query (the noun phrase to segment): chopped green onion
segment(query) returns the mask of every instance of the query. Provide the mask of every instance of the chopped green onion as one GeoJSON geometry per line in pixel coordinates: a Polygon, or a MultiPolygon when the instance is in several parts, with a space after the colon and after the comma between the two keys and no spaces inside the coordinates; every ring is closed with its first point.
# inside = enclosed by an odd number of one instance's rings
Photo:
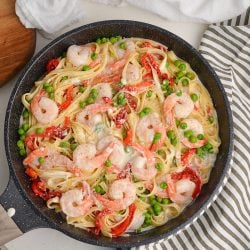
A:
{"type": "Polygon", "coordinates": [[[166,189],[167,187],[167,183],[166,182],[162,182],[161,184],[160,182],[160,188],[162,189],[166,189]]]}
{"type": "Polygon", "coordinates": [[[158,142],[161,138],[161,133],[157,132],[156,132],[153,139],[153,143],[154,143],[158,142]]]}
{"type": "Polygon", "coordinates": [[[108,167],[112,166],[112,163],[110,159],[109,159],[105,161],[105,166],[108,167]]]}
{"type": "Polygon", "coordinates": [[[190,96],[193,102],[196,102],[198,99],[198,95],[194,93],[193,92],[190,96]]]}

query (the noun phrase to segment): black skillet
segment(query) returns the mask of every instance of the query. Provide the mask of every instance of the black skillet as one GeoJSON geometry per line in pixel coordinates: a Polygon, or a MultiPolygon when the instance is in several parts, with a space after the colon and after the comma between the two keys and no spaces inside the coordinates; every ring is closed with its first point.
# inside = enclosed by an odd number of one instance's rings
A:
{"type": "Polygon", "coordinates": [[[231,111],[225,92],[220,81],[214,71],[203,57],[195,49],[182,39],[171,33],[161,28],[144,23],[132,21],[123,21],[116,20],[93,23],[86,25],[71,31],[61,36],[53,41],[39,52],[27,65],[12,91],[7,108],[5,121],[4,134],[6,154],[10,170],[10,180],[7,189],[0,199],[0,203],[7,209],[11,207],[16,208],[16,213],[13,219],[24,233],[35,228],[48,227],[56,229],[80,241],[96,245],[120,248],[136,246],[156,241],[174,234],[185,227],[193,221],[206,210],[218,193],[222,185],[228,171],[232,150],[233,131],[231,111]],[[218,115],[220,132],[221,144],[215,165],[212,171],[208,185],[204,185],[198,198],[177,218],[170,221],[166,224],[155,229],[128,237],[122,237],[110,239],[101,235],[97,236],[92,233],[79,229],[67,224],[60,214],[56,214],[53,210],[48,209],[43,201],[39,198],[35,196],[29,187],[30,182],[24,172],[24,168],[22,164],[22,159],[19,155],[16,145],[18,138],[17,131],[19,124],[19,120],[23,107],[21,103],[21,96],[32,88],[34,82],[42,76],[45,72],[45,65],[51,58],[58,57],[72,44],[83,44],[94,41],[99,37],[110,37],[120,35],[126,37],[140,37],[155,40],[165,45],[190,64],[210,93],[218,115]]]}

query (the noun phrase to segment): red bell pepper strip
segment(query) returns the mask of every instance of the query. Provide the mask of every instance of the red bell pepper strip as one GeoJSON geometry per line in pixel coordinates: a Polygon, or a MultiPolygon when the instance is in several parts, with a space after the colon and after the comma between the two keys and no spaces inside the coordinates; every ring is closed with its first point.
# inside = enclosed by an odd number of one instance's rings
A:
{"type": "Polygon", "coordinates": [[[190,157],[196,153],[196,149],[192,148],[193,149],[188,149],[186,153],[185,151],[184,155],[183,153],[181,157],[181,162],[184,167],[189,167],[189,162],[190,164],[189,160],[190,162],[190,157]]]}
{"type": "Polygon", "coordinates": [[[114,123],[115,123],[117,128],[121,128],[124,123],[126,122],[128,113],[126,107],[122,108],[121,108],[117,115],[113,118],[114,123]]]}
{"type": "Polygon", "coordinates": [[[127,145],[131,145],[133,141],[133,131],[130,127],[126,132],[126,136],[123,141],[124,144],[127,145]]]}
{"type": "Polygon", "coordinates": [[[126,219],[121,223],[111,229],[112,235],[112,236],[117,237],[123,234],[126,230],[132,221],[133,219],[136,208],[135,204],[131,204],[129,207],[129,213],[126,219]]]}
{"type": "Polygon", "coordinates": [[[196,185],[192,195],[193,198],[195,198],[199,195],[201,188],[202,182],[201,184],[201,179],[200,175],[196,171],[189,167],[187,167],[181,172],[177,172],[172,174],[171,176],[172,180],[176,180],[177,181],[183,179],[188,179],[193,182],[196,184],[194,185],[196,185]]]}
{"type": "Polygon", "coordinates": [[[152,81],[144,81],[146,82],[142,82],[137,84],[131,85],[127,85],[122,88],[123,89],[130,92],[138,92],[146,90],[144,89],[153,85],[152,81]]]}
{"type": "Polygon", "coordinates": [[[99,213],[96,217],[96,223],[94,231],[95,234],[98,235],[101,229],[104,217],[112,213],[112,211],[106,208],[104,210],[99,213]]]}
{"type": "Polygon", "coordinates": [[[71,103],[73,99],[73,86],[71,86],[67,88],[66,91],[66,96],[65,101],[61,104],[59,106],[59,110],[60,112],[66,109],[71,103]]]}
{"type": "Polygon", "coordinates": [[[53,59],[52,59],[47,63],[46,68],[47,72],[49,72],[53,70],[58,66],[59,62],[60,61],[56,58],[55,58],[53,59]]]}
{"type": "Polygon", "coordinates": [[[37,179],[38,176],[36,171],[32,168],[30,167],[26,167],[25,173],[34,180],[37,179]]]}
{"type": "Polygon", "coordinates": [[[108,97],[102,97],[103,101],[107,104],[111,104],[110,105],[112,104],[112,99],[108,97]]]}
{"type": "Polygon", "coordinates": [[[143,42],[141,47],[144,48],[145,47],[152,48],[153,47],[151,43],[147,41],[146,41],[144,42],[143,42]]]}
{"type": "Polygon", "coordinates": [[[174,78],[173,77],[169,79],[169,82],[170,86],[174,87],[173,86],[175,85],[174,78]]]}
{"type": "Polygon", "coordinates": [[[64,122],[64,127],[65,127],[69,128],[70,124],[70,117],[66,116],[65,115],[64,122]]]}
{"type": "Polygon", "coordinates": [[[125,93],[125,96],[127,100],[129,107],[133,109],[134,110],[136,110],[137,106],[137,101],[135,97],[128,93],[125,93]]]}
{"type": "Polygon", "coordinates": [[[152,54],[146,53],[141,57],[141,62],[144,67],[146,68],[147,72],[151,72],[152,71],[151,67],[155,69],[158,75],[161,76],[161,72],[159,66],[156,62],[152,54]]]}

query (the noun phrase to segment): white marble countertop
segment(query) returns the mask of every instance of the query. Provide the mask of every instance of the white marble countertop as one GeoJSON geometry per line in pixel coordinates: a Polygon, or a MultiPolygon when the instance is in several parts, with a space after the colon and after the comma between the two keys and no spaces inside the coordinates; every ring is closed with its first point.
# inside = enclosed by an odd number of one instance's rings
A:
{"type": "MultiPolygon", "coordinates": [[[[136,8],[131,6],[127,6],[118,8],[110,6],[96,4],[88,2],[84,2],[83,6],[83,10],[85,13],[85,17],[80,24],[74,26],[78,26],[93,22],[114,19],[123,19],[140,21],[145,22],[159,26],[172,32],[184,39],[196,48],[198,48],[201,37],[207,26],[206,24],[188,23],[175,23],[166,21],[166,20],[155,15],[136,8]]],[[[70,238],[62,233],[55,230],[42,228],[44,229],[36,229],[29,232],[16,239],[11,241],[5,245],[8,250],[25,250],[34,249],[34,245],[36,250],[51,250],[58,249],[62,250],[95,249],[106,249],[104,248],[100,248],[83,243],[70,238]]],[[[0,157],[1,161],[0,168],[0,195],[7,185],[9,173],[7,162],[4,149],[3,134],[4,136],[4,120],[6,108],[11,91],[15,84],[18,74],[17,76],[0,89],[0,135],[1,139],[0,144],[0,157]]],[[[50,40],[43,38],[38,32],[37,37],[36,52],[46,45],[50,40]]],[[[67,30],[74,28],[70,26],[67,30]]]]}

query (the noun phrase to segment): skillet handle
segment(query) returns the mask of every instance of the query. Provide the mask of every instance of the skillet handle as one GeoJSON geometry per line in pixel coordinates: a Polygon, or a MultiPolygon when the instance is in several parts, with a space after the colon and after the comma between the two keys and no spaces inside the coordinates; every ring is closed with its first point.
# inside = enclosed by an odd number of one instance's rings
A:
{"type": "MultiPolygon", "coordinates": [[[[22,232],[24,233],[36,228],[51,227],[51,225],[49,226],[47,222],[42,218],[32,209],[31,205],[27,202],[18,189],[14,181],[12,176],[11,175],[7,187],[4,192],[0,197],[0,203],[4,208],[7,212],[9,208],[13,208],[15,209],[15,213],[13,217],[11,217],[22,232]]],[[[6,212],[6,216],[8,216],[7,214],[6,212]]]]}

